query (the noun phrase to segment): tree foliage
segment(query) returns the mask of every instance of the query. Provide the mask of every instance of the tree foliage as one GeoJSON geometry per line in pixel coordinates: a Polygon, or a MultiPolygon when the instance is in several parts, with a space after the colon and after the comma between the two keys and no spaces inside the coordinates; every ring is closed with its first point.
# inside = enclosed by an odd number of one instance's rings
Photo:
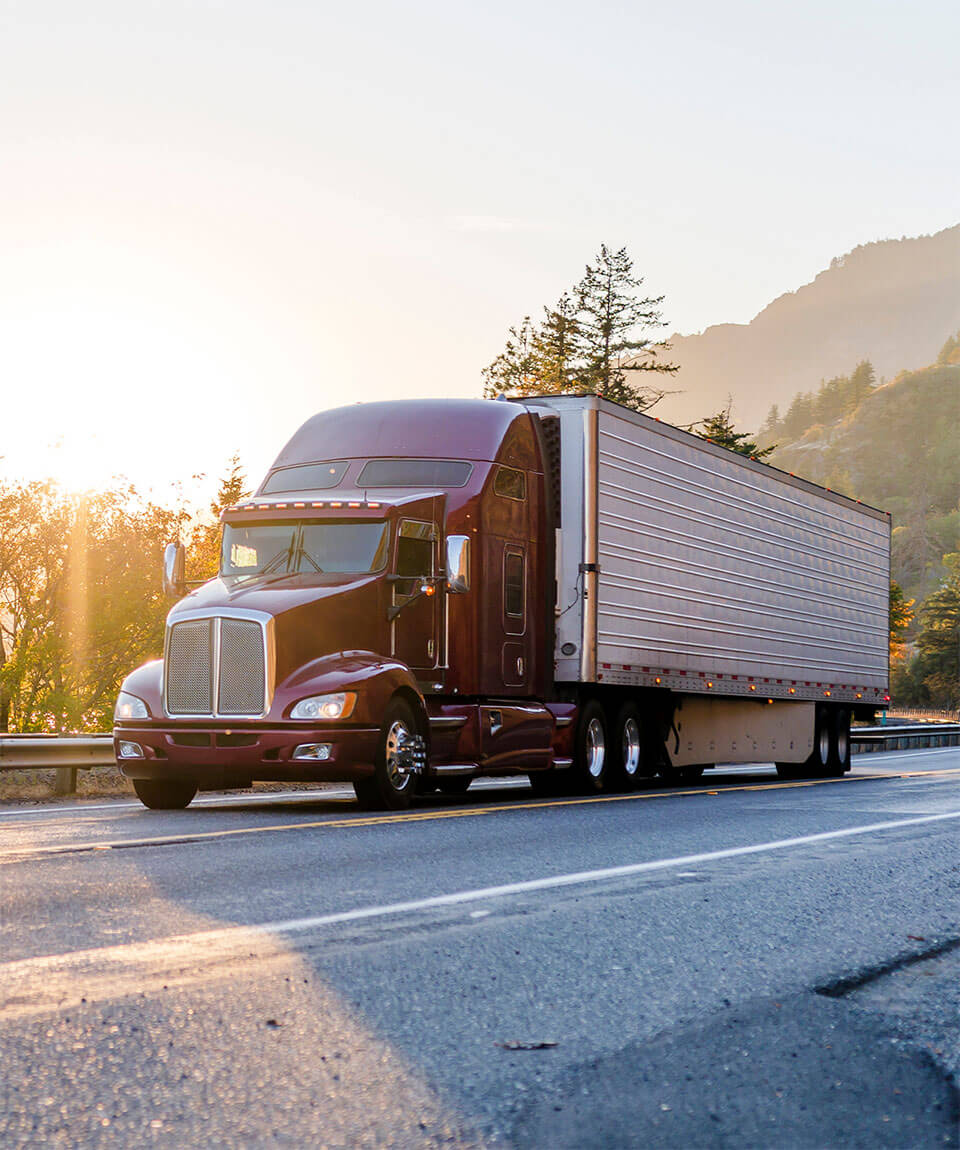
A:
{"type": "Polygon", "coordinates": [[[731,419],[732,399],[728,398],[728,405],[692,426],[692,430],[703,439],[734,452],[761,461],[774,452],[776,445],[760,448],[755,440],[751,438],[749,433],[737,431],[731,419]]]}
{"type": "Polygon", "coordinates": [[[136,665],[162,654],[165,617],[171,604],[162,596],[160,576],[162,549],[171,539],[187,534],[193,578],[208,578],[218,570],[220,511],[246,497],[246,481],[238,458],[233,456],[209,510],[214,519],[193,520],[187,513],[149,502],[130,485],[80,496],[66,493],[51,482],[0,483],[0,730],[33,731],[107,730],[112,726],[112,710],[121,681],[136,665]]]}
{"type": "Polygon", "coordinates": [[[910,668],[910,677],[917,697],[909,701],[945,709],[960,708],[960,553],[951,553],[943,558],[946,574],[937,590],[926,599],[919,612],[921,627],[916,639],[916,655],[910,668]]]}
{"type": "Polygon", "coordinates": [[[582,279],[551,308],[544,307],[544,320],[538,328],[527,315],[518,327],[511,327],[504,350],[483,371],[485,396],[501,394],[527,395],[569,393],[594,393],[637,410],[646,410],[668,392],[647,382],[652,373],[672,373],[678,368],[660,357],[670,344],[653,338],[652,332],[664,326],[660,309],[664,297],[641,296],[642,278],[634,275],[633,263],[624,247],[615,252],[603,244],[593,263],[587,265],[582,279]]]}
{"type": "Polygon", "coordinates": [[[878,385],[874,369],[870,360],[861,360],[849,376],[838,376],[822,382],[816,392],[797,393],[783,417],[776,405],[772,407],[762,428],[761,440],[768,443],[780,438],[792,440],[802,437],[806,431],[816,426],[831,424],[850,416],[878,385]]]}
{"type": "Polygon", "coordinates": [[[220,567],[220,542],[221,536],[220,517],[225,508],[243,501],[249,494],[247,480],[237,452],[228,460],[227,469],[219,482],[216,494],[209,506],[211,519],[194,524],[189,532],[186,576],[189,581],[206,580],[215,577],[220,567]]]}
{"type": "Polygon", "coordinates": [[[175,528],[176,514],[142,499],[132,486],[83,496],[68,496],[50,482],[0,486],[0,729],[31,731],[109,729],[118,684],[134,665],[162,653],[164,619],[169,605],[162,600],[159,577],[160,552],[175,528]]]}

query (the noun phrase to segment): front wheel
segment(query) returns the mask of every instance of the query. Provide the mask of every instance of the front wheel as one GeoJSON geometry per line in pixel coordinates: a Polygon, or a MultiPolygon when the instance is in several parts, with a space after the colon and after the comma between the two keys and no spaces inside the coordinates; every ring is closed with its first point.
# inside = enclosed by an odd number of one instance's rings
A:
{"type": "Polygon", "coordinates": [[[156,779],[133,779],[133,784],[137,796],[146,807],[156,810],[181,810],[186,808],[195,796],[198,788],[195,783],[178,780],[156,779]]]}
{"type": "Polygon", "coordinates": [[[354,789],[360,804],[364,809],[384,809],[399,810],[408,808],[417,789],[417,781],[426,764],[425,742],[419,731],[412,709],[406,701],[397,697],[388,705],[379,734],[373,776],[354,782],[354,789]]]}

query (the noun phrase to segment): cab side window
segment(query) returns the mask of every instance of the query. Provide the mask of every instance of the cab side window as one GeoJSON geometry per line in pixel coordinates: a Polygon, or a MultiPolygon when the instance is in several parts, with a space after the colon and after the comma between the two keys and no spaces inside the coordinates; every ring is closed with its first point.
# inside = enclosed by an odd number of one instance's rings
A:
{"type": "Polygon", "coordinates": [[[499,496],[523,502],[526,494],[525,487],[525,472],[516,469],[502,466],[498,468],[494,483],[494,493],[499,496]]]}
{"type": "Polygon", "coordinates": [[[397,575],[407,578],[422,578],[434,575],[434,546],[435,530],[433,524],[414,521],[402,521],[400,525],[397,550],[397,575]]]}

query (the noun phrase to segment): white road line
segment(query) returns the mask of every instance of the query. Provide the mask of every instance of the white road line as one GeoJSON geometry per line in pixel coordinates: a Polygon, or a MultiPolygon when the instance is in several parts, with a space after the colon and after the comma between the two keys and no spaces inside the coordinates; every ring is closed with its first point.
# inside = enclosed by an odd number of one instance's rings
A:
{"type": "MultiPolygon", "coordinates": [[[[247,939],[252,931],[267,937],[303,933],[322,927],[472,903],[577,885],[586,885],[624,877],[752,855],[779,851],[861,835],[866,835],[960,819],[960,810],[942,813],[873,823],[779,840],[586,871],[581,871],[413,900],[308,917],[202,931],[187,935],[159,939],[152,943],[134,944],[139,947],[195,941],[198,945],[226,939],[240,932],[247,939]]],[[[40,964],[69,959],[69,954],[48,956],[0,965],[0,974],[9,967],[29,963],[40,964]]],[[[130,948],[124,945],[74,953],[89,957],[97,954],[110,955],[130,948]]]]}
{"type": "Polygon", "coordinates": [[[264,924],[256,928],[270,935],[299,933],[325,926],[493,899],[507,896],[576,885],[588,884],[655,871],[786,849],[853,836],[960,819],[960,810],[945,813],[883,822],[733,848],[543,878],[461,892],[413,901],[364,908],[331,914],[264,924]]]}

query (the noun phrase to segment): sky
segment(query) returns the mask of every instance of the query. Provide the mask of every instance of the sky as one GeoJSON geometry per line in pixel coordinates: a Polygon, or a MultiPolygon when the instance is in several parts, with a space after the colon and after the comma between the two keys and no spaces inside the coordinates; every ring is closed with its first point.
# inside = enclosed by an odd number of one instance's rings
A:
{"type": "Polygon", "coordinates": [[[627,247],[650,295],[663,295],[667,330],[688,334],[720,322],[747,322],[772,299],[809,281],[835,257],[869,240],[931,233],[960,222],[960,153],[956,146],[956,47],[960,40],[960,7],[955,0],[637,3],[501,2],[326,3],[103,0],[0,0],[0,475],[13,480],[51,475],[70,489],[99,486],[122,474],[164,502],[193,497],[211,486],[235,450],[256,483],[297,426],[315,411],[345,403],[399,397],[480,395],[481,369],[501,351],[508,328],[576,283],[601,243],[627,247]]]}

